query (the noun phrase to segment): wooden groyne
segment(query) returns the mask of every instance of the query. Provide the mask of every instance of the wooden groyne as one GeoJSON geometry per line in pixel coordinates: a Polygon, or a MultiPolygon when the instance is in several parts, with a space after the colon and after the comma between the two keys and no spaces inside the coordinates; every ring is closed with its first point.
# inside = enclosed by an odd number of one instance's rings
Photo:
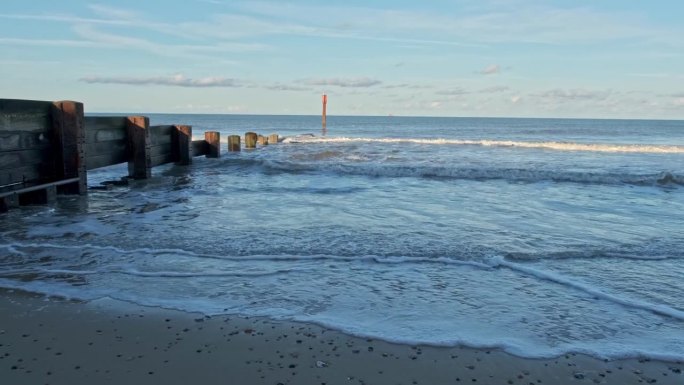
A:
{"type": "MultiPolygon", "coordinates": [[[[0,212],[5,212],[13,206],[48,203],[55,199],[56,194],[87,194],[87,171],[122,163],[128,163],[128,178],[143,179],[151,177],[153,167],[168,163],[188,166],[195,156],[220,157],[220,136],[218,132],[206,132],[204,140],[192,140],[192,127],[188,125],[168,125],[150,126],[148,116],[84,116],[84,108],[82,103],[71,101],[57,101],[59,102],[0,99],[0,212]]],[[[237,151],[240,146],[238,136],[237,151]]]]}

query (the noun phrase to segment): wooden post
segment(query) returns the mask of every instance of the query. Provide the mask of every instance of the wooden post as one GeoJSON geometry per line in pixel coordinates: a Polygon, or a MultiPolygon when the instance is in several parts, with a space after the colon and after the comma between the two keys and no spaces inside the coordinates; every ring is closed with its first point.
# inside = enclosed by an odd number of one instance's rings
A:
{"type": "Polygon", "coordinates": [[[277,144],[279,140],[278,134],[270,134],[268,138],[268,143],[271,144],[277,144]]]}
{"type": "Polygon", "coordinates": [[[54,142],[55,178],[60,179],[80,178],[78,182],[59,186],[58,192],[68,194],[86,194],[87,190],[86,143],[84,120],[84,108],[82,103],[70,101],[59,101],[52,104],[51,113],[54,142]]]}
{"type": "Polygon", "coordinates": [[[206,157],[209,158],[220,158],[220,133],[213,131],[209,131],[205,133],[205,140],[207,143],[208,149],[206,157]]]}
{"type": "Polygon", "coordinates": [[[241,137],[238,135],[232,135],[228,136],[228,151],[232,152],[236,152],[241,150],[241,137]]]}
{"type": "Polygon", "coordinates": [[[322,127],[324,131],[326,129],[327,121],[327,96],[328,95],[324,94],[322,96],[322,103],[323,107],[322,112],[322,127]]]}
{"type": "Polygon", "coordinates": [[[256,133],[252,132],[248,132],[246,133],[245,134],[245,148],[250,149],[256,148],[257,139],[258,135],[256,133]]]}
{"type": "Polygon", "coordinates": [[[149,118],[142,116],[127,117],[128,143],[129,152],[128,157],[128,163],[129,177],[136,179],[145,179],[151,177],[151,142],[149,128],[149,118]]]}
{"type": "Polygon", "coordinates": [[[258,135],[258,144],[264,146],[269,144],[268,139],[268,138],[262,135],[258,135]]]}
{"type": "Polygon", "coordinates": [[[177,165],[188,165],[192,163],[191,145],[192,139],[192,126],[186,125],[176,125],[174,135],[176,139],[175,142],[175,150],[177,154],[177,165]]]}

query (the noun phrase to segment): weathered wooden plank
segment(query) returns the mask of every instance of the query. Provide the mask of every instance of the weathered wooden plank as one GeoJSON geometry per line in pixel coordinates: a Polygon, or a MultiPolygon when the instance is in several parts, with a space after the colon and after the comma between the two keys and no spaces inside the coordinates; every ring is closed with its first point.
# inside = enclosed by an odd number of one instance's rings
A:
{"type": "Polygon", "coordinates": [[[150,153],[152,157],[157,156],[171,154],[173,155],[173,150],[170,144],[168,145],[154,146],[154,145],[150,147],[150,153]]]}
{"type": "Polygon", "coordinates": [[[176,161],[173,155],[174,154],[168,153],[170,154],[164,154],[153,156],[152,157],[152,163],[151,161],[152,167],[154,167],[168,163],[172,163],[176,161]]]}
{"type": "MultiPolygon", "coordinates": [[[[42,175],[49,171],[52,165],[50,164],[43,163],[41,164],[33,164],[7,170],[0,170],[0,190],[4,190],[3,186],[24,182],[28,182],[40,180],[42,175]]],[[[13,189],[18,186],[10,186],[7,188],[13,189]]]]}
{"type": "Polygon", "coordinates": [[[164,125],[162,126],[149,126],[152,147],[153,146],[168,145],[170,146],[172,143],[172,136],[175,130],[175,127],[170,125],[164,125]]]}
{"type": "Polygon", "coordinates": [[[40,113],[49,114],[52,106],[52,102],[48,101],[29,100],[17,99],[0,99],[0,114],[9,113],[16,113],[20,112],[27,113],[40,113]]]}
{"type": "Polygon", "coordinates": [[[87,170],[91,170],[99,168],[127,162],[128,160],[128,153],[124,151],[125,152],[109,152],[101,153],[97,155],[92,155],[88,156],[86,161],[87,165],[87,170]]]}
{"type": "Polygon", "coordinates": [[[174,130],[175,130],[175,126],[173,125],[157,125],[153,126],[150,126],[149,128],[153,134],[166,135],[171,135],[174,130]]]}
{"type": "Polygon", "coordinates": [[[127,132],[126,117],[91,117],[85,117],[86,143],[94,143],[103,141],[124,140],[127,138],[127,132]]]}
{"type": "Polygon", "coordinates": [[[199,156],[206,155],[208,151],[208,145],[206,141],[204,140],[196,140],[191,142],[191,156],[196,157],[194,156],[199,156]]]}
{"type": "Polygon", "coordinates": [[[42,149],[50,147],[50,138],[48,134],[44,132],[9,131],[0,131],[0,152],[7,151],[13,151],[29,149],[42,149]]]}
{"type": "Polygon", "coordinates": [[[31,149],[32,150],[14,151],[0,152],[0,170],[13,169],[35,164],[46,163],[52,163],[51,155],[49,150],[31,149]]]}
{"type": "Polygon", "coordinates": [[[88,158],[99,155],[103,153],[116,152],[121,152],[125,154],[127,151],[127,142],[124,138],[120,140],[104,141],[100,142],[90,143],[86,145],[86,149],[88,156],[88,158]]]}
{"type": "Polygon", "coordinates": [[[146,179],[151,177],[151,161],[150,148],[151,144],[149,126],[149,118],[142,116],[127,117],[128,145],[129,152],[128,161],[129,176],[136,179],[146,179]]]}
{"type": "Polygon", "coordinates": [[[89,115],[84,117],[84,121],[86,125],[87,129],[105,129],[115,127],[126,127],[127,116],[95,116],[89,115]]]}
{"type": "Polygon", "coordinates": [[[0,99],[0,130],[27,131],[32,132],[36,131],[41,132],[48,132],[51,127],[51,117],[50,113],[52,105],[52,102],[26,100],[0,99]]]}

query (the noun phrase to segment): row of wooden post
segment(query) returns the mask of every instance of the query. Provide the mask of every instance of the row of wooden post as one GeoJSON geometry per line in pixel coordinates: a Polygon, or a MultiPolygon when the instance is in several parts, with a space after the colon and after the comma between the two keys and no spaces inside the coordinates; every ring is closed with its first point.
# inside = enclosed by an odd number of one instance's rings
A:
{"type": "MultiPolygon", "coordinates": [[[[149,117],[128,117],[128,136],[130,153],[129,164],[129,176],[136,179],[145,179],[151,177],[151,169],[153,165],[150,148],[151,144],[149,125],[149,117]]],[[[176,160],[176,164],[187,165],[192,162],[192,127],[185,125],[176,125],[173,137],[173,150],[176,160]]],[[[206,158],[220,158],[221,146],[220,133],[215,131],[206,131],[205,135],[206,149],[206,158]]],[[[272,134],[267,137],[248,131],[245,135],[245,149],[255,149],[258,141],[261,146],[279,142],[278,134],[272,134]]],[[[229,152],[241,151],[241,137],[237,135],[230,135],[227,140],[229,152]]]]}
{"type": "MultiPolygon", "coordinates": [[[[10,146],[13,142],[3,142],[0,149],[13,156],[5,156],[5,163],[18,159],[31,159],[36,164],[41,160],[52,165],[43,172],[34,174],[31,180],[14,180],[6,167],[1,171],[5,171],[4,185],[0,186],[0,213],[7,211],[10,207],[31,204],[43,204],[52,201],[57,193],[76,194],[86,194],[87,184],[86,130],[83,103],[68,101],[48,102],[0,100],[0,112],[6,113],[24,110],[29,111],[33,130],[40,133],[40,139],[34,139],[31,132],[19,125],[14,130],[1,126],[6,138],[17,138],[15,147],[10,146]],[[53,139],[48,146],[41,143],[43,136],[53,139]]],[[[211,158],[218,158],[221,153],[221,140],[219,132],[206,132],[204,141],[192,141],[192,127],[184,125],[163,126],[171,135],[169,148],[166,140],[160,142],[158,131],[162,126],[156,126],[156,134],[152,135],[148,117],[132,116],[125,119],[125,155],[119,155],[116,140],[105,140],[90,145],[109,144],[107,155],[112,163],[100,162],[98,167],[124,162],[127,157],[129,177],[136,179],[145,179],[151,177],[153,166],[171,162],[181,165],[190,165],[193,156],[204,154],[211,158]]],[[[246,132],[244,139],[246,150],[278,142],[278,134],[264,136],[251,132],[246,132]]],[[[240,135],[229,135],[228,140],[228,152],[241,151],[240,135]]],[[[27,166],[22,164],[16,167],[31,168],[27,166]]],[[[111,129],[105,133],[117,132],[111,129]]]]}
{"type": "MultiPolygon", "coordinates": [[[[257,147],[257,143],[262,146],[278,143],[279,139],[278,134],[272,134],[267,137],[253,132],[247,132],[245,135],[245,149],[254,149],[257,147]]],[[[214,158],[220,157],[220,132],[209,131],[205,133],[205,140],[208,146],[207,157],[214,158]]],[[[229,152],[234,152],[241,151],[241,136],[237,135],[229,135],[227,139],[227,147],[229,152]]]]}

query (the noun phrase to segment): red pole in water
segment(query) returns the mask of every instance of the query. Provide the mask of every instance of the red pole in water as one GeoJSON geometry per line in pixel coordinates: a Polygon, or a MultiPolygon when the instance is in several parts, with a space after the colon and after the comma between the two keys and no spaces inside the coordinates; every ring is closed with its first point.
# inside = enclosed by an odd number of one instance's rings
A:
{"type": "Polygon", "coordinates": [[[322,103],[323,107],[322,114],[322,126],[324,130],[326,129],[326,125],[327,101],[327,96],[328,95],[324,94],[322,96],[322,103]]]}

